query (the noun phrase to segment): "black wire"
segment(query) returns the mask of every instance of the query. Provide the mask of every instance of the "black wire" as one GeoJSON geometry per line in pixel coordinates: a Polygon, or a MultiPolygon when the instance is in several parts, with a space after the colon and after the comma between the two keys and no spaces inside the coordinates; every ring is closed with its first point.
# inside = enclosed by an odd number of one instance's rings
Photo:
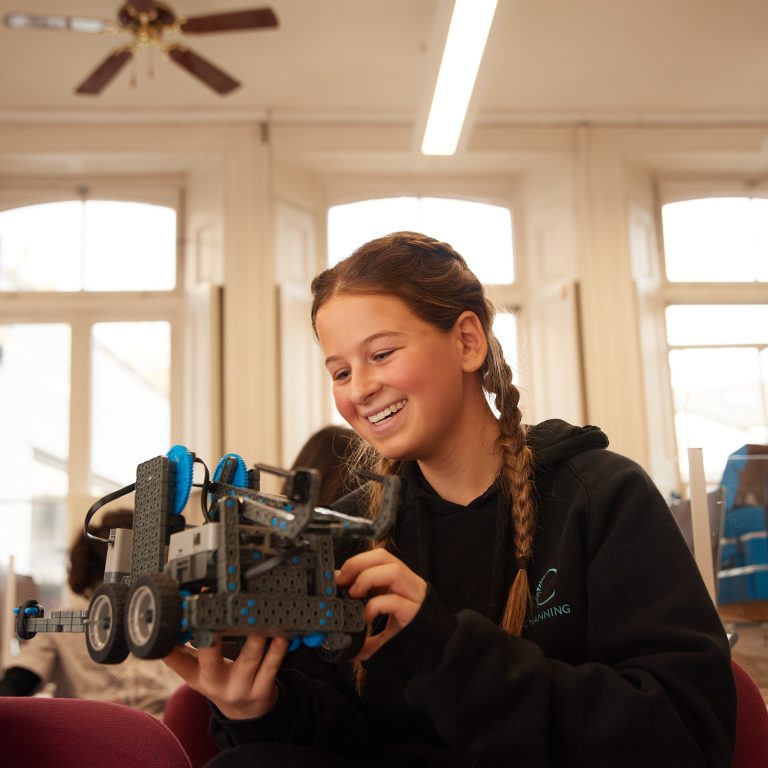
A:
{"type": "Polygon", "coordinates": [[[103,497],[93,504],[86,515],[84,522],[84,533],[86,537],[92,540],[106,543],[110,540],[96,536],[88,531],[88,526],[90,521],[93,516],[102,506],[135,490],[135,482],[103,497]]]}
{"type": "Polygon", "coordinates": [[[204,469],[204,478],[202,484],[196,484],[196,486],[201,488],[200,498],[202,514],[206,522],[211,522],[210,512],[210,508],[207,500],[209,493],[210,480],[208,467],[202,459],[195,457],[194,462],[202,465],[204,469]]]}

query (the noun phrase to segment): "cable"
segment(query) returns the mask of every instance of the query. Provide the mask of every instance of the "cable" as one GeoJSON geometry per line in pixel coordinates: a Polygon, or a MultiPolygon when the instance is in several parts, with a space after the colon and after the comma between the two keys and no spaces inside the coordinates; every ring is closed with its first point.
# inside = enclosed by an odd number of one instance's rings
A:
{"type": "Polygon", "coordinates": [[[86,515],[84,522],[84,533],[86,537],[92,540],[107,543],[110,541],[94,535],[89,532],[88,527],[90,521],[93,516],[102,506],[135,490],[136,484],[132,483],[101,498],[91,506],[86,515]]]}

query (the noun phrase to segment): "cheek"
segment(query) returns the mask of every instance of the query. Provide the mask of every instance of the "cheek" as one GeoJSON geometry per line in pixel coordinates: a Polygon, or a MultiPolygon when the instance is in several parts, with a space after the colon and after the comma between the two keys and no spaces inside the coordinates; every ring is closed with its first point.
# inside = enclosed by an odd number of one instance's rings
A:
{"type": "Polygon", "coordinates": [[[349,422],[354,412],[354,408],[349,401],[344,391],[338,390],[334,390],[333,395],[336,408],[340,415],[349,422]]]}

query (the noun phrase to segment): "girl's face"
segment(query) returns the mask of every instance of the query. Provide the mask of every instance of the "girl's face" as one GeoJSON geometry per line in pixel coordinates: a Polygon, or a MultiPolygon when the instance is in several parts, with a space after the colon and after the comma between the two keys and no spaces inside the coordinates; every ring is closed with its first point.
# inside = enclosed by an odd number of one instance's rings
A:
{"type": "Polygon", "coordinates": [[[462,418],[468,377],[475,377],[474,372],[467,370],[465,346],[458,325],[445,334],[419,318],[398,298],[388,295],[339,294],[328,300],[317,313],[316,330],[333,383],[333,393],[338,411],[356,432],[387,458],[402,460],[437,461],[456,444],[466,420],[462,418]]]}

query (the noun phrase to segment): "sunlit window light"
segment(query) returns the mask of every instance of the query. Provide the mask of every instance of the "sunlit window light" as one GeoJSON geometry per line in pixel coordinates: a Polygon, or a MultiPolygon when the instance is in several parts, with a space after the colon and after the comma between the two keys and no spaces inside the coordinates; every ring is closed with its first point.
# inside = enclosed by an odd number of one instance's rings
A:
{"type": "Polygon", "coordinates": [[[421,150],[425,155],[453,155],[456,150],[497,4],[497,0],[456,0],[431,106],[421,150]]]}

